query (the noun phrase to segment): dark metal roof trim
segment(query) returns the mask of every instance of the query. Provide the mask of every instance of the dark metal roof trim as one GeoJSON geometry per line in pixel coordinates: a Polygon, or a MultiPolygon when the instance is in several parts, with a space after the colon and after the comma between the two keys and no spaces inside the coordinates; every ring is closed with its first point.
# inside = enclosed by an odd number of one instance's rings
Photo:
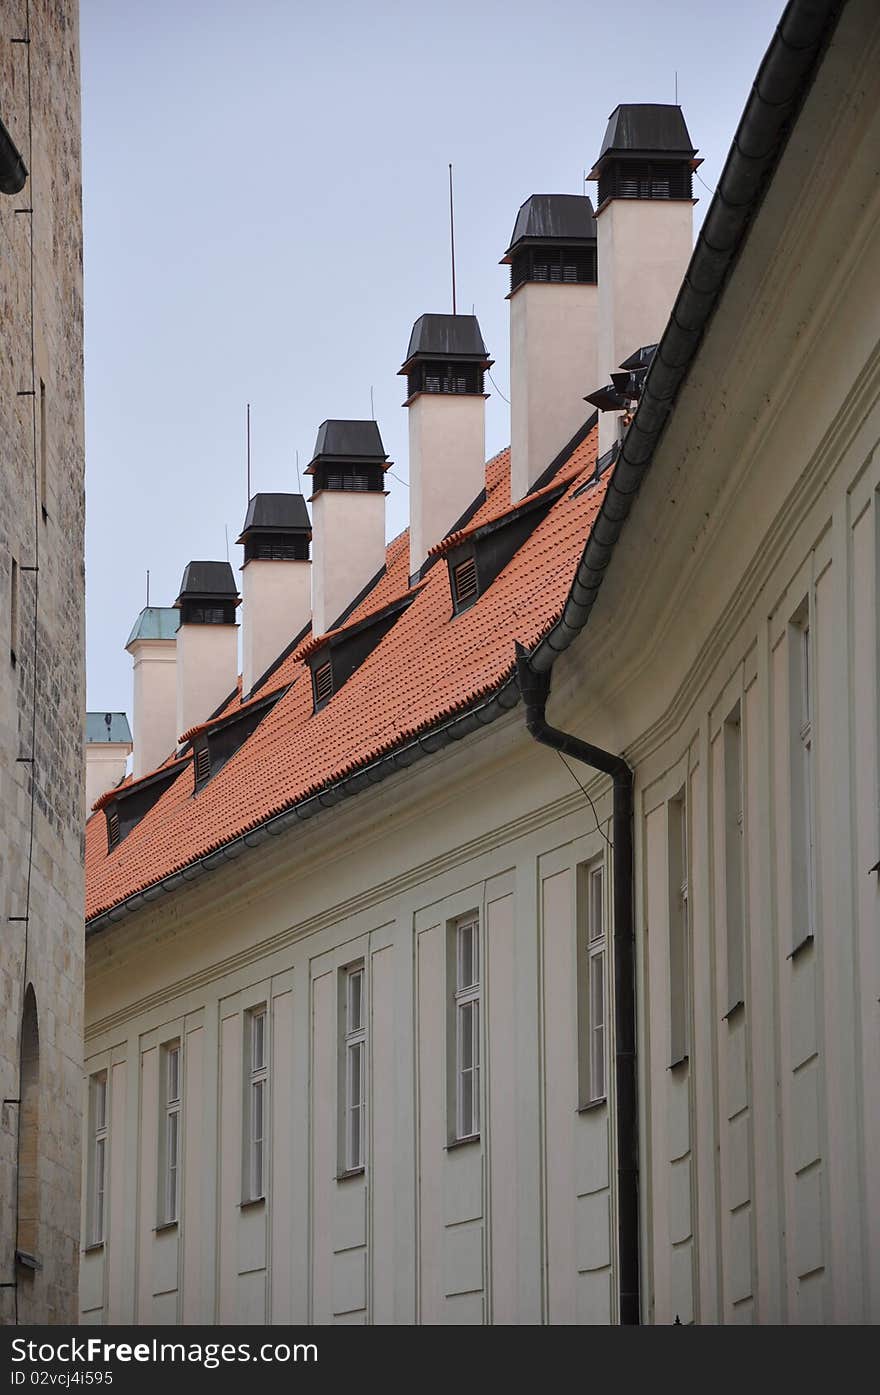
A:
{"type": "Polygon", "coordinates": [[[415,361],[419,359],[448,359],[475,362],[486,368],[493,365],[485,345],[477,318],[473,315],[425,314],[417,319],[412,330],[404,363],[399,371],[399,375],[407,374],[415,361]]]}
{"type": "Polygon", "coordinates": [[[228,562],[212,561],[191,561],[185,568],[178,597],[174,604],[179,607],[183,599],[238,599],[238,593],[231,566],[228,562]]]}
{"type": "Polygon", "coordinates": [[[525,201],[519,210],[509,245],[501,264],[509,262],[513,253],[520,245],[551,242],[569,245],[593,245],[597,239],[595,213],[591,199],[584,195],[560,194],[534,194],[525,201]]]}
{"type": "Polygon", "coordinates": [[[596,166],[596,171],[606,158],[634,158],[650,153],[671,156],[691,157],[697,153],[688,131],[681,107],[676,104],[621,104],[611,113],[596,166]]]}
{"type": "Polygon", "coordinates": [[[250,499],[244,524],[237,542],[242,544],[249,534],[264,532],[279,533],[290,532],[311,534],[311,523],[303,494],[283,493],[258,493],[250,499]]]}
{"type": "Polygon", "coordinates": [[[313,457],[305,473],[314,473],[313,467],[319,460],[326,459],[335,461],[368,462],[375,464],[388,461],[377,423],[373,420],[350,420],[328,419],[321,424],[318,430],[313,457]]]}
{"type": "Polygon", "coordinates": [[[762,202],[770,178],[777,165],[791,127],[810,88],[817,64],[833,31],[844,0],[789,0],[759,69],[670,318],[649,369],[639,404],[623,442],[599,513],[590,532],[562,616],[535,649],[529,659],[536,671],[547,671],[586,625],[616,544],[675,403],[744,242],[746,233],[762,202]]]}

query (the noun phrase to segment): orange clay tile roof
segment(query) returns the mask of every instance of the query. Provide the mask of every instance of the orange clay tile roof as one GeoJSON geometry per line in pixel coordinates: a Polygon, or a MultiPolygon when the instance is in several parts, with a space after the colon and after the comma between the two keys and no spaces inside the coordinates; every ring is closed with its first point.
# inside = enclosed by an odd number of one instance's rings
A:
{"type": "MultiPolygon", "coordinates": [[[[517,641],[530,649],[559,617],[585,543],[604,496],[608,475],[580,494],[578,488],[596,468],[596,431],[592,431],[559,470],[552,484],[567,486],[503,571],[469,609],[453,616],[447,568],[439,558],[430,568],[410,604],[382,640],[322,710],[314,714],[310,672],[302,657],[312,646],[308,638],[280,663],[256,698],[282,687],[287,690],[244,744],[196,796],[190,759],[147,814],[110,853],[107,848],[105,817],[93,814],[86,827],[86,918],[90,921],[415,736],[491,694],[512,672],[517,641]]],[[[388,543],[385,572],[346,620],[347,627],[409,593],[407,532],[388,543]]],[[[486,499],[469,522],[468,531],[511,511],[508,449],[486,463],[486,499]]],[[[217,717],[240,710],[240,687],[217,717]]]]}

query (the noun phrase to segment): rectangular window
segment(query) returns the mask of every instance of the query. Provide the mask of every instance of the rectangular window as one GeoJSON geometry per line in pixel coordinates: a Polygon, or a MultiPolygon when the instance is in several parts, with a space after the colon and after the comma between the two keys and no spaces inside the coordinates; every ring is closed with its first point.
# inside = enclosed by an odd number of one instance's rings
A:
{"type": "Polygon", "coordinates": [[[687,1060],[689,1049],[689,954],[690,919],[689,905],[688,812],[686,796],[684,789],[668,806],[669,899],[670,1037],[670,1063],[673,1067],[687,1060]]]}
{"type": "Polygon", "coordinates": [[[815,830],[814,815],[812,661],[813,655],[808,600],[804,599],[789,627],[790,748],[791,758],[790,806],[792,881],[792,954],[813,940],[815,928],[815,830]]]}
{"type": "Polygon", "coordinates": [[[101,1071],[90,1078],[91,1155],[90,1204],[87,1230],[89,1246],[103,1244],[105,1237],[106,1190],[109,1138],[109,1108],[107,1071],[101,1071]]]}
{"type": "Polygon", "coordinates": [[[725,722],[723,730],[725,854],[726,948],[727,954],[727,1015],[744,1002],[744,922],[743,853],[744,821],[741,710],[738,702],[725,722]]]}
{"type": "Polygon", "coordinates": [[[346,969],[344,977],[343,1066],[344,1074],[344,1171],[357,1171],[365,1166],[366,1142],[366,1027],[365,976],[363,963],[346,969]]]}
{"type": "Polygon", "coordinates": [[[456,1138],[461,1139],[477,1136],[480,1132],[480,1077],[481,1047],[480,1002],[481,958],[479,921],[476,916],[469,916],[456,924],[455,931],[455,987],[454,1002],[455,1024],[456,1138]]]}
{"type": "Polygon", "coordinates": [[[247,1202],[265,1198],[266,1129],[268,1094],[268,1061],[267,1014],[265,1006],[252,1009],[246,1016],[247,1030],[247,1069],[245,1177],[244,1198],[247,1202]]]}
{"type": "Polygon", "coordinates": [[[16,664],[19,641],[19,570],[17,560],[13,557],[11,561],[10,618],[10,659],[13,666],[16,664]]]}
{"type": "Polygon", "coordinates": [[[40,378],[39,393],[39,413],[40,431],[39,454],[40,482],[40,499],[42,516],[44,521],[48,519],[48,458],[46,389],[44,381],[40,378]]]}
{"type": "Polygon", "coordinates": [[[605,1098],[607,1092],[606,1077],[606,938],[605,871],[602,862],[578,868],[577,975],[579,1042],[579,1106],[583,1109],[605,1098]]]}
{"type": "Polygon", "coordinates": [[[169,1224],[178,1221],[180,1156],[181,1075],[180,1042],[171,1042],[164,1047],[162,1053],[162,1117],[161,1122],[162,1158],[160,1207],[159,1211],[160,1223],[169,1224]]]}

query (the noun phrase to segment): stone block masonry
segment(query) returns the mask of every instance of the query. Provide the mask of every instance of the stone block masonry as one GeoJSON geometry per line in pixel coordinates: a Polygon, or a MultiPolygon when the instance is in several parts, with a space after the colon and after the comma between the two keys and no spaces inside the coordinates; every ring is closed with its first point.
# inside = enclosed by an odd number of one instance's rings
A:
{"type": "Polygon", "coordinates": [[[30,172],[20,195],[0,195],[0,748],[0,1096],[0,1167],[0,1322],[75,1322],[79,1255],[83,939],[84,465],[82,325],[82,243],[78,7],[74,0],[7,0],[0,12],[0,114],[30,172]],[[19,1106],[22,1007],[31,984],[36,1005],[38,1048],[24,1072],[34,1071],[34,1094],[19,1106]],[[38,1267],[19,1262],[15,1252],[27,1250],[38,1267]],[[26,1205],[18,1205],[20,1177],[26,1182],[26,1205]]]}

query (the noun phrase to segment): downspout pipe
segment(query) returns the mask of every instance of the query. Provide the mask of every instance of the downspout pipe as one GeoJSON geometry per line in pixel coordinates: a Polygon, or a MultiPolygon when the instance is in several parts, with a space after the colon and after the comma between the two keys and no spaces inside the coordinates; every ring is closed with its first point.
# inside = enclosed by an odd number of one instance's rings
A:
{"type": "Polygon", "coordinates": [[[529,733],[538,742],[610,776],[613,782],[612,846],[613,934],[616,1110],[619,1306],[620,1325],[639,1325],[640,1319],[638,1100],[637,1096],[635,951],[633,885],[633,773],[624,759],[547,724],[546,707],[551,685],[551,670],[536,673],[525,650],[517,645],[517,676],[529,733]]]}

